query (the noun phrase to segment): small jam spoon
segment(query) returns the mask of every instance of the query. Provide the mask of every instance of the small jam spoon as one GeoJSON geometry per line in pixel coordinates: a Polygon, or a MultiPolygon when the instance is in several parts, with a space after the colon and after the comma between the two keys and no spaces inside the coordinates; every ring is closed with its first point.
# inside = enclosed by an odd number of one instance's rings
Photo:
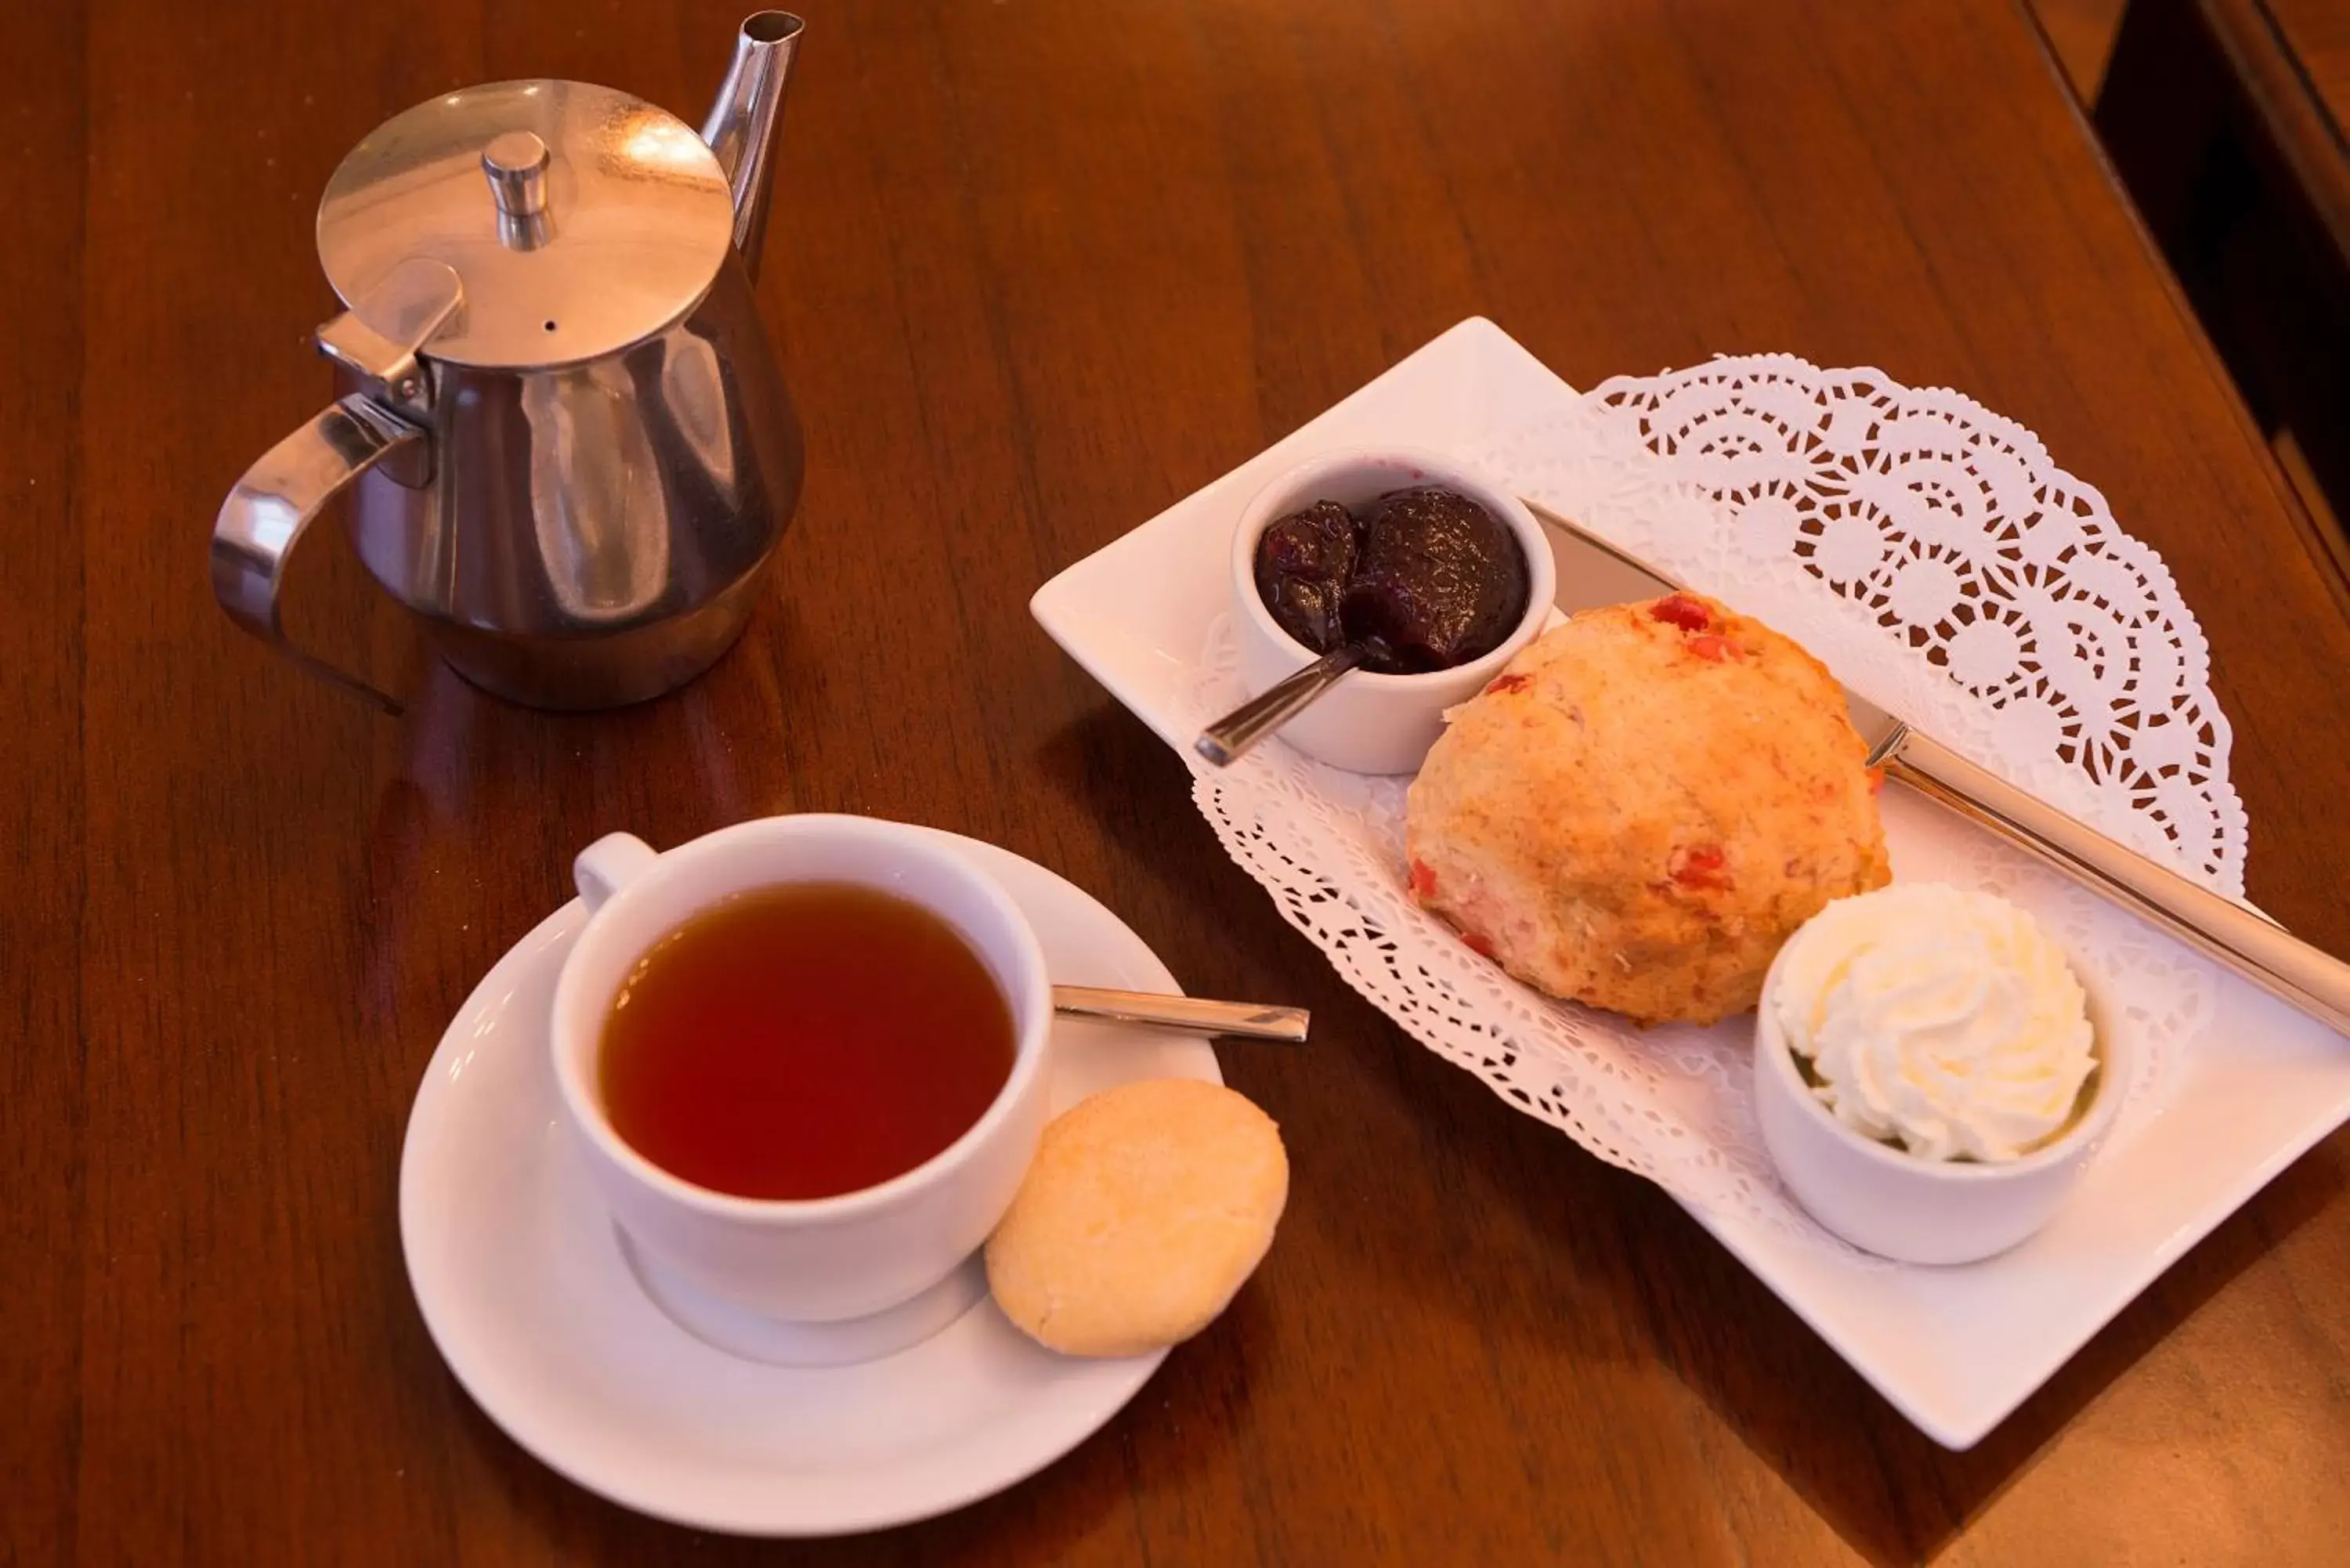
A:
{"type": "Polygon", "coordinates": [[[1311,1014],[1305,1009],[1210,1000],[1169,994],[1061,985],[1053,987],[1055,1009],[1059,1015],[1138,1024],[1211,1035],[1224,1035],[1301,1044],[1306,1041],[1311,1014]]]}
{"type": "Polygon", "coordinates": [[[1229,765],[1315,701],[1347,673],[1367,663],[1393,662],[1392,652],[1382,639],[1375,637],[1345,642],[1229,712],[1201,732],[1193,743],[1197,753],[1218,767],[1229,765]]]}

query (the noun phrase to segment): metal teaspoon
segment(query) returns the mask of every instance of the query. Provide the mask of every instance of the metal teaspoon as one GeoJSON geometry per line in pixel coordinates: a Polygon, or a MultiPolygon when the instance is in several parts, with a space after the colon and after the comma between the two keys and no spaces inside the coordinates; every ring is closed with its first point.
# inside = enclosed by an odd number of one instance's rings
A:
{"type": "Polygon", "coordinates": [[[1238,707],[1202,731],[1194,742],[1195,751],[1216,766],[1227,766],[1317,699],[1343,676],[1362,664],[1375,653],[1386,653],[1386,644],[1377,638],[1343,643],[1238,707]]]}
{"type": "Polygon", "coordinates": [[[1055,1010],[1059,1015],[1131,1023],[1212,1035],[1223,1035],[1303,1044],[1306,1039],[1311,1016],[1306,1009],[1194,998],[1170,994],[1061,985],[1053,987],[1055,1010]]]}

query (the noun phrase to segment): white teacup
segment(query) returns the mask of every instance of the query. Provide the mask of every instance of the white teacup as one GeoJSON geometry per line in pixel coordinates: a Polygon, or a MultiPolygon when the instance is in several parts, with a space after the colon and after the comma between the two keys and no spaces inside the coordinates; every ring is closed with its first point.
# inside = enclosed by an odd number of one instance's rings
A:
{"type": "Polygon", "coordinates": [[[795,1365],[861,1360],[919,1341],[961,1314],[983,1287],[971,1261],[1007,1209],[1034,1156],[1048,1108],[1047,1048],[1053,1002],[1036,936],[1004,891],[928,833],[898,824],[846,815],[802,815],[746,821],[660,853],[625,833],[601,838],[577,857],[574,877],[591,916],[561,970],[550,1018],[554,1069],[567,1121],[649,1293],[690,1330],[735,1353],[795,1365]],[[949,922],[984,962],[1010,1006],[1016,1039],[1008,1081],[977,1122],[939,1155],[876,1186],[812,1201],[751,1199],[712,1190],[678,1177],[640,1155],[614,1130],[598,1089],[597,1056],[612,999],[639,957],[661,937],[728,894],[779,884],[816,881],[858,883],[911,901],[949,922]]]}

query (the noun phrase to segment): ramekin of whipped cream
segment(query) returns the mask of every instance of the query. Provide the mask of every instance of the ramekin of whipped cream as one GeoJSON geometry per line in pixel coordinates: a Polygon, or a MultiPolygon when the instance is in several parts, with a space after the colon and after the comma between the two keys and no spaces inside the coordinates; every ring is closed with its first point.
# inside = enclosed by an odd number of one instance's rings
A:
{"type": "Polygon", "coordinates": [[[1863,1249],[1904,1262],[1957,1264],[2012,1248],[2045,1224],[2065,1199],[2117,1113],[2127,1072],[2112,1033],[2095,1027],[2100,1010],[2060,945],[2025,911],[1998,896],[1930,883],[1901,883],[1827,905],[1782,947],[1764,982],[1756,1027],[1756,1104],[1765,1144],[1793,1195],[1825,1227],[1863,1249]]]}

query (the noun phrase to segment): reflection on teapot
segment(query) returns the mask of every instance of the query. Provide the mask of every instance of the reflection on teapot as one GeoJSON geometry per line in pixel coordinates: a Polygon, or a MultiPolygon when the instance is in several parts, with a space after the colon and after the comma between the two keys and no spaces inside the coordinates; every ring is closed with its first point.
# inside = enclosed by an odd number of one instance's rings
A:
{"type": "Polygon", "coordinates": [[[764,234],[776,130],[802,24],[773,11],[744,22],[731,71],[702,134],[657,108],[608,88],[561,81],[510,81],[450,94],[398,115],[355,148],[330,181],[317,217],[321,263],[348,309],[317,335],[338,369],[342,398],[249,470],[219,514],[212,547],[213,587],[230,616],[314,670],[397,711],[391,699],[286,643],[277,597],[286,556],[322,506],[348,485],[355,547],[380,585],[421,616],[443,658],[475,684],[532,706],[588,709],[639,701],[679,686],[714,661],[739,635],[798,495],[803,455],[796,417],[756,313],[751,285],[764,234]]]}
{"type": "Polygon", "coordinates": [[[668,354],[660,371],[660,404],[674,424],[677,445],[693,457],[711,483],[723,490],[735,483],[733,448],[726,413],[723,365],[708,343],[688,334],[667,340],[668,354]]]}
{"type": "Polygon", "coordinates": [[[627,416],[633,395],[618,366],[604,361],[529,379],[522,386],[522,412],[530,429],[531,493],[553,498],[534,511],[535,547],[550,594],[565,616],[581,625],[624,623],[651,608],[669,577],[670,558],[662,491],[655,477],[655,455],[646,429],[627,416]]]}

